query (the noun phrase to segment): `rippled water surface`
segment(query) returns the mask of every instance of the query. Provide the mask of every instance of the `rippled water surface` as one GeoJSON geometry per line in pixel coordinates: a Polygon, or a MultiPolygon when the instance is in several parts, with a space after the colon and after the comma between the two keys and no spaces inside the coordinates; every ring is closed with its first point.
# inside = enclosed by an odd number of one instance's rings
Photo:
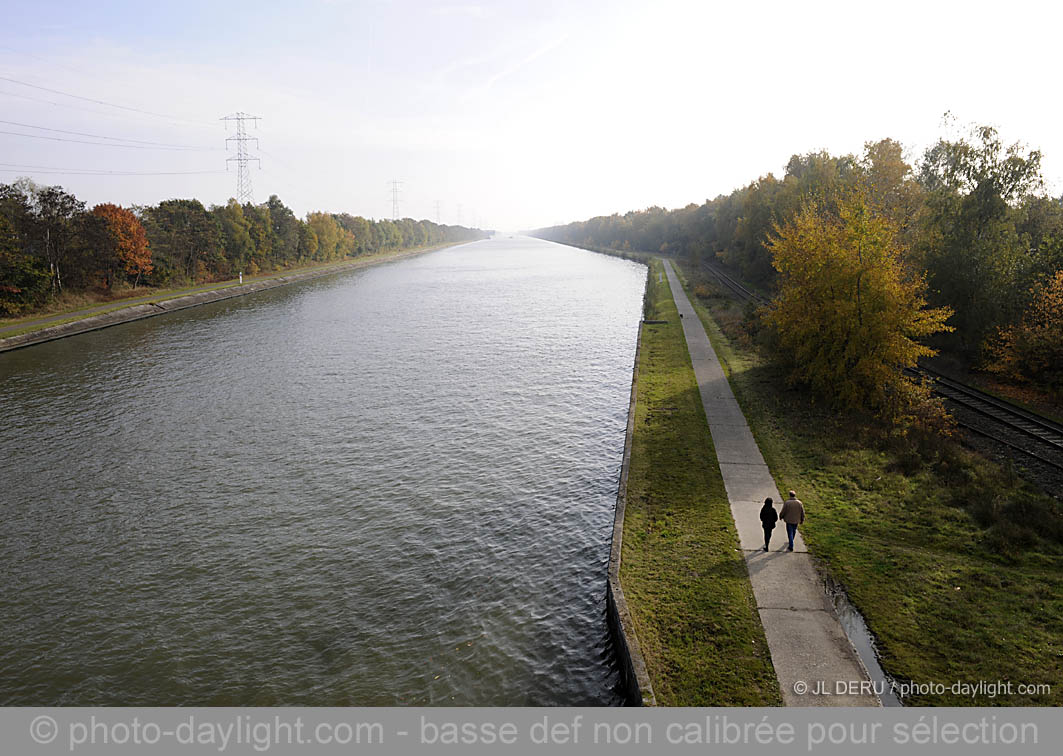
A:
{"type": "Polygon", "coordinates": [[[605,571],[645,272],[638,264],[529,239],[509,238],[476,243],[0,355],[0,702],[7,704],[614,704],[616,676],[604,620],[605,571]]]}

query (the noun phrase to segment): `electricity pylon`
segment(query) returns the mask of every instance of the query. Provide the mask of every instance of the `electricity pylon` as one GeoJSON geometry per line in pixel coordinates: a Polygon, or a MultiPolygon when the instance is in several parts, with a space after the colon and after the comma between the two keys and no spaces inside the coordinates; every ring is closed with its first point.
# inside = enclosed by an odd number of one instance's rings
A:
{"type": "Polygon", "coordinates": [[[399,214],[399,188],[403,182],[396,180],[390,181],[392,200],[392,220],[398,220],[399,214]]]}
{"type": "Polygon", "coordinates": [[[226,162],[228,167],[229,162],[236,161],[238,170],[236,200],[241,203],[253,203],[253,192],[248,163],[253,160],[260,164],[259,158],[249,157],[247,143],[254,140],[258,148],[258,138],[246,136],[244,121],[254,121],[257,129],[257,122],[261,118],[241,112],[233,114],[219,119],[228,122],[233,120],[236,124],[236,135],[226,139],[226,150],[229,150],[229,142],[235,142],[236,148],[236,157],[229,157],[226,162]]]}

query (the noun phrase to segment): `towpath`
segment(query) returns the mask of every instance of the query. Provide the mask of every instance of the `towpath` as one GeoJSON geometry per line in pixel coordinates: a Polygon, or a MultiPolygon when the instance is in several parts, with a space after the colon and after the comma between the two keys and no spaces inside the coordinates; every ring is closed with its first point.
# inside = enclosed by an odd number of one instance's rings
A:
{"type": "MultiPolygon", "coordinates": [[[[782,500],[702,324],[678,280],[670,261],[664,262],[671,290],[679,313],[733,517],[745,557],[757,606],[785,704],[789,706],[877,706],[881,704],[871,689],[868,675],[835,615],[800,533],[795,541],[795,552],[788,552],[784,525],[775,530],[772,550],[764,553],[759,511],[765,498],[771,496],[778,510],[782,500]],[[866,693],[849,694],[850,686],[859,692],[862,683],[866,693]]],[[[806,516],[815,517],[814,505],[806,516]]]]}

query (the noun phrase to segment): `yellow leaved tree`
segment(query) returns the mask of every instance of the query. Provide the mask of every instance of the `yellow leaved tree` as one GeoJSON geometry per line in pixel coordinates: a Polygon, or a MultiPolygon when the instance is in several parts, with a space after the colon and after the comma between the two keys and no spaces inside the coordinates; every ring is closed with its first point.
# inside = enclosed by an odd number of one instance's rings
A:
{"type": "Polygon", "coordinates": [[[1063,269],[1032,289],[1030,302],[1019,324],[1001,329],[989,347],[990,360],[988,366],[991,371],[1019,380],[1030,380],[1063,389],[1063,269]]]}
{"type": "MultiPolygon", "coordinates": [[[[792,367],[791,379],[849,407],[865,407],[898,420],[915,415],[927,418],[929,392],[904,378],[900,369],[915,365],[918,359],[935,353],[920,341],[934,333],[953,330],[945,323],[952,311],[948,308],[926,308],[926,281],[905,265],[896,225],[882,213],[876,213],[864,193],[856,190],[841,200],[832,212],[809,202],[788,223],[777,227],[769,245],[779,274],[779,293],[767,312],[767,321],[776,334],[780,356],[792,367]]],[[[929,414],[943,417],[938,409],[929,414]]]]}

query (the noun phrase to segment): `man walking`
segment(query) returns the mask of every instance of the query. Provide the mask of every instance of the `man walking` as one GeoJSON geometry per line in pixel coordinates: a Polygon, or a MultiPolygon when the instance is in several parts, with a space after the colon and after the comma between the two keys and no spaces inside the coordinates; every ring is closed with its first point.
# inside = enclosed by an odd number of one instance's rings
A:
{"type": "Polygon", "coordinates": [[[785,522],[789,542],[788,551],[794,551],[794,538],[797,532],[798,525],[803,523],[805,514],[802,502],[797,499],[795,491],[789,490],[789,499],[785,501],[779,513],[779,518],[785,522]]]}

